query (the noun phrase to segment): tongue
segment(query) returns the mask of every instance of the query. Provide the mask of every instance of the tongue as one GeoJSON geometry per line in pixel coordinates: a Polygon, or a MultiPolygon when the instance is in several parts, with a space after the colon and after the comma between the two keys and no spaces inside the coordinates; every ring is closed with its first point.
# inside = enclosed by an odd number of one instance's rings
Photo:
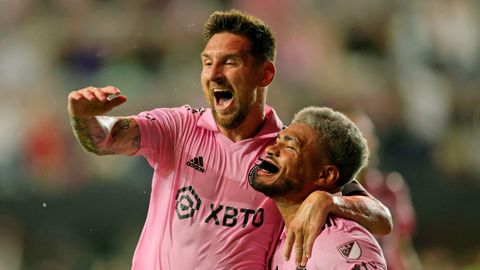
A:
{"type": "Polygon", "coordinates": [[[228,99],[226,98],[219,98],[217,101],[217,109],[223,110],[229,107],[232,103],[233,102],[233,98],[228,99]]]}

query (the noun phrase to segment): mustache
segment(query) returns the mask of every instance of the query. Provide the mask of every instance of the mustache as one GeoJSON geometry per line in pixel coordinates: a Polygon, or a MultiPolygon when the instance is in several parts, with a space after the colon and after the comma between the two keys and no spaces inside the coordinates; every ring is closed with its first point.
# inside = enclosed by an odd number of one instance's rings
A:
{"type": "Polygon", "coordinates": [[[230,89],[233,88],[229,85],[231,84],[225,83],[216,82],[212,82],[208,85],[210,90],[212,90],[218,88],[230,89]]]}

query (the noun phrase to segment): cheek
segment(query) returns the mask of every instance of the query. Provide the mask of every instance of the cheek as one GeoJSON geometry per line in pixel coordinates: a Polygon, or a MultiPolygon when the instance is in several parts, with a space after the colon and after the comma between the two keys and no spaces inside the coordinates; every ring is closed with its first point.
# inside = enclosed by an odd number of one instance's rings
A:
{"type": "Polygon", "coordinates": [[[206,72],[202,70],[201,74],[200,75],[200,80],[202,84],[202,85],[206,83],[206,80],[207,76],[206,72]]]}
{"type": "Polygon", "coordinates": [[[285,163],[286,167],[285,174],[290,177],[293,178],[298,178],[298,176],[302,176],[304,172],[304,169],[301,161],[297,159],[291,158],[285,161],[287,162],[285,163]]]}
{"type": "Polygon", "coordinates": [[[204,96],[204,97],[209,104],[211,104],[213,101],[213,97],[211,97],[209,91],[208,92],[208,87],[202,82],[201,84],[202,92],[204,96]]]}

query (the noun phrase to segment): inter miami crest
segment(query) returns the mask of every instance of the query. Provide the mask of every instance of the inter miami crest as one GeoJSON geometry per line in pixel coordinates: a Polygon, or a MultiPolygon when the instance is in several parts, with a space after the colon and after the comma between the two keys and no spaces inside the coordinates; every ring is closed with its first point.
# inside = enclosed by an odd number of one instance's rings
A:
{"type": "Polygon", "coordinates": [[[252,168],[249,170],[248,177],[248,181],[251,186],[253,182],[253,180],[255,177],[257,173],[257,172],[260,168],[261,167],[257,164],[254,164],[252,168]]]}

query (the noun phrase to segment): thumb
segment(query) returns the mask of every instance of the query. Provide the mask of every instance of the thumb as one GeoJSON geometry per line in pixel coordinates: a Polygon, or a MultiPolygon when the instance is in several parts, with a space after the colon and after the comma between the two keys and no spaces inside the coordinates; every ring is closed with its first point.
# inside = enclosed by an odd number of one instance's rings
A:
{"type": "Polygon", "coordinates": [[[127,97],[122,95],[121,95],[114,97],[112,100],[108,101],[104,104],[105,109],[109,111],[118,106],[126,102],[127,101],[127,97]]]}

